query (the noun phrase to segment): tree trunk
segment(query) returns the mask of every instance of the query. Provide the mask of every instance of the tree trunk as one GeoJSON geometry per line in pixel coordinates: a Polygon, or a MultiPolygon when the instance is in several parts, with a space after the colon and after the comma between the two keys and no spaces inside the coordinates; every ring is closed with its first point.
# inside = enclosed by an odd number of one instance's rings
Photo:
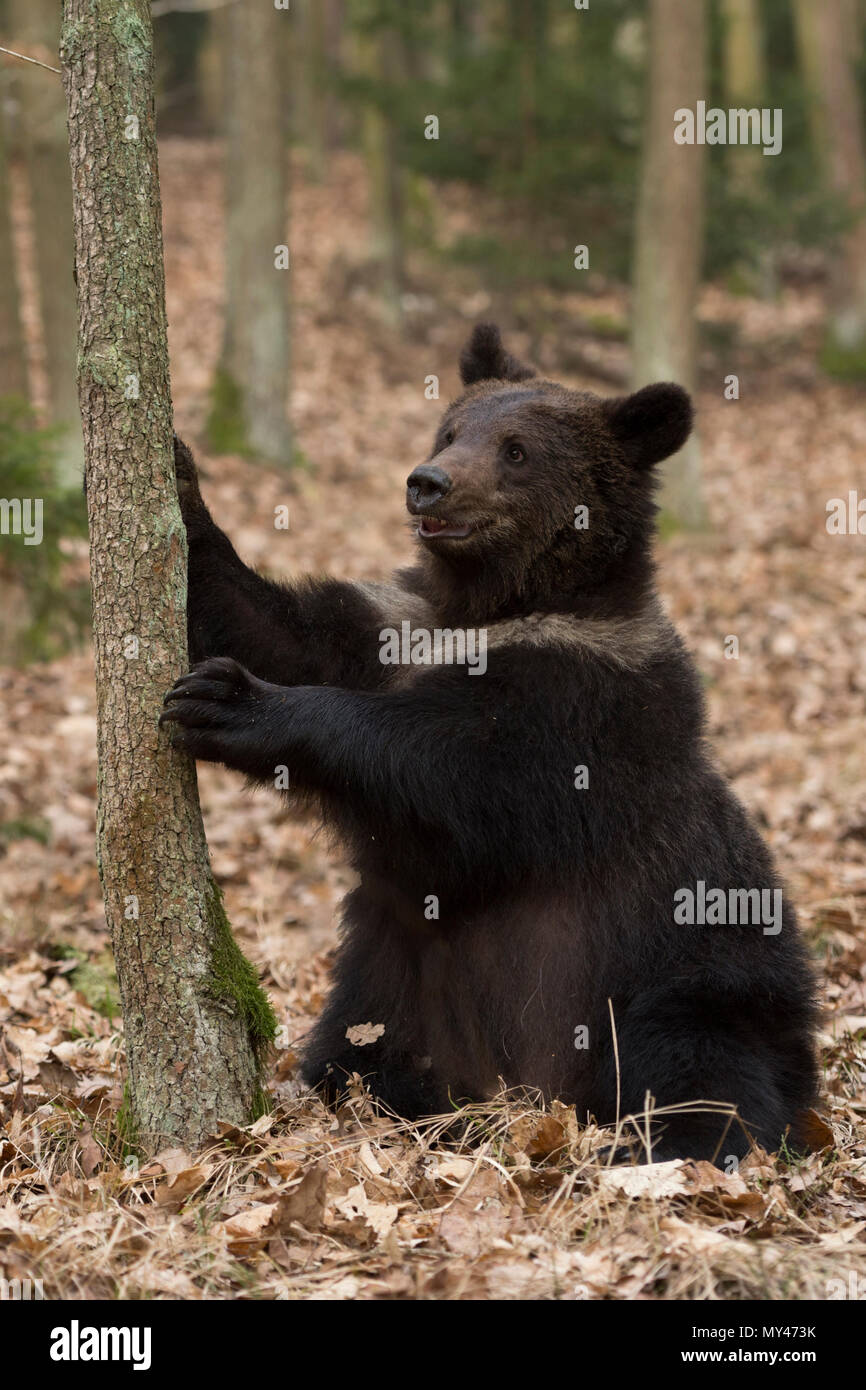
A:
{"type": "Polygon", "coordinates": [[[186,666],[186,540],[175,488],[152,66],[152,37],[149,0],[65,0],[61,51],[68,110],[79,306],[80,407],[84,430],[89,521],[98,722],[97,854],[123,1005],[132,1115],[141,1147],[151,1152],[167,1141],[194,1147],[213,1131],[218,1119],[246,1123],[260,1104],[259,1065],[273,1028],[273,1016],[251,968],[234,942],[211,871],[197,796],[195,766],[156,728],[162,695],[186,666]]]}
{"type": "MultiPolygon", "coordinates": [[[[396,124],[388,115],[384,104],[372,97],[364,103],[363,126],[363,143],[370,189],[371,245],[372,257],[381,269],[383,300],[386,318],[397,331],[402,331],[404,323],[402,296],[405,285],[405,256],[404,233],[405,200],[404,181],[396,124]]],[[[356,35],[358,67],[374,89],[395,81],[400,75],[399,35],[384,26],[371,31],[365,28],[356,35]]]]}
{"type": "MultiPolygon", "coordinates": [[[[443,9],[443,21],[447,35],[446,50],[449,64],[453,64],[455,57],[481,53],[487,48],[489,40],[489,29],[491,18],[486,12],[485,0],[448,0],[443,9]]],[[[497,12],[491,17],[494,28],[501,23],[503,17],[497,5],[497,12]]],[[[509,4],[508,23],[512,23],[512,12],[509,4]]]]}
{"type": "MultiPolygon", "coordinates": [[[[760,10],[758,0],[723,0],[722,11],[724,26],[723,58],[725,95],[729,108],[761,108],[766,105],[767,86],[760,10]]],[[[764,196],[766,163],[760,146],[734,144],[727,148],[727,172],[733,192],[744,199],[756,202],[764,196]]],[[[765,299],[773,298],[778,290],[774,248],[765,244],[752,246],[741,262],[744,281],[765,299]]]]}
{"type": "MultiPolygon", "coordinates": [[[[702,259],[704,206],[703,145],[674,143],[674,112],[681,107],[695,111],[698,99],[706,99],[705,56],[705,0],[650,0],[649,90],[636,228],[632,329],[634,387],[658,380],[674,380],[692,391],[697,383],[697,352],[696,307],[702,259]]],[[[661,501],[663,509],[683,525],[700,525],[704,521],[698,442],[695,436],[666,466],[661,501]]]]}
{"type": "Polygon", "coordinates": [[[521,167],[525,168],[536,159],[538,148],[538,112],[539,94],[543,80],[547,44],[548,12],[548,0],[533,0],[531,7],[522,0],[510,0],[509,13],[509,26],[512,43],[516,46],[518,57],[518,101],[519,105],[518,126],[521,167]]]}
{"type": "MultiPolygon", "coordinates": [[[[730,107],[759,108],[766,104],[766,79],[760,18],[757,0],[723,0],[724,41],[723,54],[725,94],[730,107]]],[[[754,196],[760,192],[764,163],[761,149],[757,146],[733,145],[728,148],[728,160],[731,178],[740,191],[754,196]]]]}
{"type": "Polygon", "coordinates": [[[860,45],[859,18],[854,0],[835,0],[816,5],[807,0],[795,0],[795,14],[802,69],[809,88],[812,138],[817,167],[823,172],[827,185],[847,209],[851,222],[839,253],[831,261],[830,317],[823,365],[842,374],[866,375],[866,169],[862,125],[862,111],[855,64],[860,45]]]}
{"type": "Polygon", "coordinates": [[[219,9],[208,16],[207,29],[196,54],[196,77],[199,96],[198,114],[204,128],[209,135],[220,135],[224,124],[225,78],[222,35],[220,29],[220,22],[223,12],[219,9]]]}
{"type": "MultiPolygon", "coordinates": [[[[57,448],[58,482],[65,487],[80,487],[82,450],[76,382],[76,334],[77,318],[73,265],[71,197],[63,93],[57,77],[22,62],[16,72],[34,241],[41,326],[49,395],[49,416],[51,423],[62,428],[57,448]]],[[[55,0],[12,0],[10,18],[16,42],[24,52],[56,67],[60,25],[60,8],[55,0]]]]}
{"type": "Polygon", "coordinates": [[[449,8],[450,12],[450,25],[452,33],[452,38],[461,43],[469,43],[472,34],[471,13],[471,5],[470,0],[450,0],[449,8]]]}
{"type": "Polygon", "coordinates": [[[325,141],[328,152],[338,149],[343,145],[345,137],[345,116],[338,88],[339,80],[343,72],[343,37],[347,22],[345,0],[324,0],[324,48],[327,82],[325,97],[325,141]]]}
{"type": "Polygon", "coordinates": [[[303,145],[306,171],[312,181],[321,182],[325,167],[326,130],[325,47],[327,17],[321,0],[296,0],[296,21],[299,27],[299,43],[295,45],[295,79],[294,126],[297,137],[303,145]]]}
{"type": "Polygon", "coordinates": [[[231,4],[220,17],[226,50],[226,143],[225,166],[226,208],[226,288],[225,335],[209,428],[214,448],[248,453],[289,467],[293,457],[287,410],[290,366],[288,268],[277,268],[278,248],[288,246],[287,217],[288,157],[285,114],[287,13],[265,4],[231,4]]]}
{"type": "Polygon", "coordinates": [[[28,390],[27,371],[21,322],[17,271],[7,164],[7,152],[5,132],[5,117],[0,92],[0,267],[4,267],[0,279],[0,397],[14,395],[27,398],[28,390]]]}

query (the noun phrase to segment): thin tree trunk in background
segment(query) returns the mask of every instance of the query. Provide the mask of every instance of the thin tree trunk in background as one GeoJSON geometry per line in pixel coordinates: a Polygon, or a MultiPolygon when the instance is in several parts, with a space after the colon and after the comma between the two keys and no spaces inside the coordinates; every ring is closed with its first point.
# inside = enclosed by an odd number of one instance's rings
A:
{"type": "MultiPolygon", "coordinates": [[[[77,315],[74,280],[71,196],[63,94],[59,78],[38,68],[19,63],[16,74],[35,250],[41,325],[48,385],[50,422],[62,428],[57,450],[59,484],[68,487],[80,487],[82,448],[76,381],[76,345],[77,315]]],[[[58,0],[10,0],[10,22],[16,43],[24,52],[56,67],[61,15],[58,0]]]]}
{"type": "MultiPolygon", "coordinates": [[[[210,18],[219,45],[221,118],[220,126],[224,140],[223,164],[224,245],[224,273],[225,301],[223,313],[223,335],[217,375],[215,411],[229,415],[233,412],[240,414],[240,375],[242,371],[241,353],[239,349],[240,329],[236,319],[243,312],[242,293],[241,239],[235,233],[228,190],[238,188],[242,176],[243,150],[241,140],[232,137],[232,120],[229,109],[234,99],[234,88],[243,78],[239,69],[240,57],[233,44],[230,6],[215,11],[210,18]],[[237,400],[222,399],[235,395],[237,400]]],[[[229,431],[236,425],[239,447],[243,445],[241,421],[221,421],[220,427],[226,424],[229,431]]],[[[221,440],[213,439],[212,443],[219,450],[221,440]]]]}
{"type": "Polygon", "coordinates": [[[831,259],[830,318],[823,362],[830,369],[844,372],[853,367],[866,374],[866,162],[862,127],[863,113],[854,64],[861,47],[859,15],[854,0],[842,0],[814,5],[807,0],[795,0],[795,15],[802,70],[810,92],[811,128],[817,166],[824,172],[829,189],[842,201],[852,220],[850,229],[843,238],[841,252],[831,259]]]}
{"type": "MultiPolygon", "coordinates": [[[[404,324],[402,301],[405,279],[404,217],[405,213],[404,174],[401,164],[398,131],[385,106],[368,99],[363,109],[363,143],[370,187],[371,249],[373,259],[380,266],[384,307],[388,321],[401,332],[404,324]]],[[[380,27],[370,32],[365,29],[356,36],[358,67],[374,88],[395,81],[400,75],[399,36],[392,30],[380,27]]]]}
{"type": "Polygon", "coordinates": [[[489,50],[491,33],[495,31],[495,20],[489,12],[489,8],[484,0],[472,0],[472,7],[469,18],[471,33],[471,47],[477,54],[489,50]]]}
{"type": "Polygon", "coordinates": [[[210,424],[211,441],[215,448],[248,452],[268,461],[290,466],[292,447],[288,416],[290,345],[288,269],[277,267],[278,248],[288,246],[287,206],[288,174],[285,109],[287,36],[292,12],[275,10],[270,4],[232,4],[220,16],[226,62],[225,242],[226,268],[225,335],[210,424]]]}
{"type": "MultiPolygon", "coordinates": [[[[633,383],[636,388],[656,380],[674,380],[692,391],[696,387],[698,346],[696,311],[702,259],[704,212],[703,146],[674,143],[675,113],[680,107],[695,110],[697,100],[707,98],[705,0],[651,0],[649,87],[636,227],[632,323],[633,383]]],[[[704,521],[698,440],[694,436],[680,452],[666,463],[661,500],[663,509],[684,525],[699,525],[704,521]]]]}
{"type": "MultiPolygon", "coordinates": [[[[766,105],[766,77],[760,16],[757,0],[721,0],[724,26],[723,61],[725,94],[730,107],[759,108],[766,105]]],[[[760,147],[745,145],[731,145],[728,150],[728,161],[732,180],[741,191],[754,195],[760,192],[764,164],[760,147]]]]}
{"type": "Polygon", "coordinates": [[[820,168],[826,153],[829,133],[826,128],[826,113],[821,96],[822,80],[819,53],[818,20],[817,8],[811,0],[792,0],[792,6],[800,67],[807,90],[807,111],[812,149],[817,163],[820,168]]]}
{"type": "MultiPolygon", "coordinates": [[[[478,54],[486,48],[489,37],[489,18],[485,11],[485,0],[448,0],[446,11],[449,34],[449,61],[453,61],[453,55],[478,54]]],[[[498,14],[494,20],[494,26],[499,20],[498,14]]]]}
{"type": "MultiPolygon", "coordinates": [[[[728,108],[760,109],[767,105],[767,84],[760,8],[757,0],[722,0],[724,89],[728,108]]],[[[760,146],[734,144],[727,148],[727,170],[733,192],[746,199],[759,201],[764,191],[765,160],[760,146]]],[[[778,286],[773,246],[753,247],[750,255],[744,255],[742,268],[746,283],[768,300],[776,294],[778,286]]]]}
{"type": "Polygon", "coordinates": [[[470,11],[471,7],[470,0],[449,0],[451,38],[459,43],[469,41],[471,34],[470,11]]]}
{"type": "Polygon", "coordinates": [[[329,151],[337,150],[343,145],[345,137],[345,115],[337,85],[343,73],[343,37],[346,25],[346,13],[345,0],[323,0],[325,13],[324,58],[328,82],[325,94],[325,130],[326,146],[329,151]]]}
{"type": "Polygon", "coordinates": [[[325,39],[326,18],[323,7],[323,0],[296,0],[295,10],[299,41],[295,45],[294,116],[296,135],[304,148],[306,173],[314,181],[319,182],[324,175],[326,142],[325,39]]]}
{"type": "Polygon", "coordinates": [[[207,30],[197,54],[196,67],[197,88],[200,95],[200,115],[204,127],[209,134],[221,133],[224,123],[224,108],[225,94],[223,50],[220,22],[223,11],[218,9],[208,16],[207,30]]]}
{"type": "Polygon", "coordinates": [[[258,1062],[273,1020],[252,970],[235,944],[211,873],[198,800],[195,767],[157,728],[162,696],[186,666],[186,541],[175,488],[152,66],[152,38],[149,0],[65,0],[62,55],[68,111],[80,320],[80,399],[85,441],[98,721],[97,854],[123,1006],[133,1119],[139,1142],[149,1152],[169,1140],[191,1147],[203,1141],[219,1120],[248,1122],[260,1097],[258,1062]]]}
{"type": "Polygon", "coordinates": [[[547,0],[535,0],[531,6],[525,4],[523,0],[511,0],[509,17],[512,40],[517,47],[519,58],[519,122],[521,163],[524,167],[535,158],[538,142],[538,103],[539,85],[542,80],[547,36],[547,0]]]}
{"type": "Polygon", "coordinates": [[[0,397],[14,395],[27,398],[28,392],[27,368],[21,322],[17,272],[7,162],[7,151],[2,92],[0,92],[0,269],[0,363],[0,397]]]}

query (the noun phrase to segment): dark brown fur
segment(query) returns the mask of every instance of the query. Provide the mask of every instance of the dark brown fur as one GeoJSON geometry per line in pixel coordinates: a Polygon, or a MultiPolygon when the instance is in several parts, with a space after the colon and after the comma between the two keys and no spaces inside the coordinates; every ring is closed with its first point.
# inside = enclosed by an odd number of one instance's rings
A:
{"type": "MultiPolygon", "coordinates": [[[[679,387],[661,384],[612,402],[541,380],[504,351],[495,327],[477,328],[460,361],[466,392],[446,410],[429,458],[409,479],[408,507],[420,532],[418,563],[387,586],[355,585],[326,579],[278,586],[248,571],[203,507],[189,454],[179,445],[178,472],[190,544],[190,644],[197,669],[170,692],[166,711],[188,749],[266,782],[285,764],[294,790],[315,799],[358,870],[359,884],[347,898],[332,993],[305,1047],[304,1075],[334,1101],[353,1072],[364,1074],[374,1095],[402,1115],[417,1116],[492,1094],[501,1080],[556,1095],[606,1123],[622,1112],[641,1112],[648,1092],[661,1108],[703,1100],[736,1106],[744,1125],[773,1148],[815,1095],[813,982],[793,910],[785,901],[779,934],[766,935],[760,924],[681,925],[674,920],[675,893],[702,880],[712,887],[774,890],[779,886],[767,848],[707,754],[699,675],[655,597],[652,566],[653,466],[682,445],[691,427],[691,403],[679,387]],[[384,666],[380,659],[383,630],[405,620],[417,626],[486,629],[488,667],[483,676],[456,665],[384,666]],[[384,1025],[376,1042],[360,1045],[349,1030],[362,1023],[384,1025]],[[589,527],[575,529],[574,507],[588,507],[589,527]],[[588,787],[574,785],[578,766],[588,768],[588,787]],[[579,1028],[588,1029],[588,1047],[574,1045],[579,1028]],[[610,1010],[620,1055],[617,1075],[610,1010]]],[[[741,1127],[705,1111],[664,1115],[653,1127],[654,1154],[722,1158],[746,1151],[741,1127]]]]}

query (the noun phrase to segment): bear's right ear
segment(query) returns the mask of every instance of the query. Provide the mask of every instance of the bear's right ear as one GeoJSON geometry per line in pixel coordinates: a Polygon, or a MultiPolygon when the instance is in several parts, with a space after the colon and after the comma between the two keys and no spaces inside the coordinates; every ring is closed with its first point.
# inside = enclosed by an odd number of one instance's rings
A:
{"type": "Polygon", "coordinates": [[[648,468],[676,452],[684,445],[692,430],[694,412],[691,398],[683,388],[673,383],[657,383],[643,388],[629,396],[605,401],[605,407],[611,429],[636,468],[648,468]]]}
{"type": "Polygon", "coordinates": [[[482,380],[497,379],[518,382],[536,376],[535,370],[515,358],[504,349],[498,326],[491,323],[479,323],[475,327],[460,356],[460,374],[463,383],[466,387],[482,380]]]}

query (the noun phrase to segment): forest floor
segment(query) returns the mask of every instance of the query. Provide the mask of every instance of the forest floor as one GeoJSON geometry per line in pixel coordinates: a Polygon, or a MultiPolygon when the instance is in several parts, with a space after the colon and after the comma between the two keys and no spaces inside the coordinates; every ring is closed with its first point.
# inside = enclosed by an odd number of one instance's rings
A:
{"type": "MultiPolygon", "coordinates": [[[[698,403],[711,525],[703,535],[670,534],[658,547],[663,598],[705,675],[712,741],[720,762],[772,845],[815,952],[826,1010],[821,1038],[824,1095],[814,1154],[797,1162],[756,1152],[731,1176],[697,1163],[608,1170],[599,1155],[608,1136],[558,1104],[544,1111],[506,1097],[478,1109],[463,1147],[441,1142],[436,1131],[371,1116],[361,1095],[336,1118],[298,1084],[296,1045],[322,1004],[348,870],[312,824],[223,770],[200,767],[201,794],[214,866],[243,949],[260,967],[282,1024],[271,1080],[273,1111],[244,1132],[225,1125],[201,1154],[169,1150],[139,1168],[117,1132],[124,1079],[124,1041],[94,859],[95,700],[88,652],[22,670],[0,669],[0,1145],[0,1275],[42,1279],[46,1297],[516,1299],[827,1298],[866,1293],[866,721],[866,540],[827,534],[826,503],[863,484],[866,422],[859,390],[825,381],[812,367],[822,311],[819,290],[804,284],[768,305],[707,288],[700,309],[711,341],[698,403]],[[739,374],[740,400],[724,400],[724,376],[739,374]],[[739,658],[725,657],[728,637],[738,637],[739,658]]],[[[210,144],[172,139],[162,145],[171,356],[178,429],[199,453],[208,501],[246,560],[279,574],[317,571],[355,578],[382,577],[411,554],[402,498],[406,472],[425,455],[442,402],[425,400],[425,377],[440,375],[443,400],[457,388],[457,351],[475,317],[499,316],[514,348],[570,384],[613,390],[562,368],[580,325],[624,316],[624,292],[583,280],[572,295],[534,295],[532,328],[518,296],[491,299],[470,275],[413,252],[409,333],[402,343],[379,317],[364,265],[366,193],[357,163],[341,157],[323,183],[293,190],[294,416],[302,464],[291,475],[204,453],[200,441],[220,329],[220,168],[210,144]],[[290,505],[290,531],[273,529],[274,506],[290,505]]],[[[440,208],[442,235],[480,215],[476,197],[456,187],[440,208]]],[[[586,332],[578,348],[616,376],[624,347],[586,332]]]]}

